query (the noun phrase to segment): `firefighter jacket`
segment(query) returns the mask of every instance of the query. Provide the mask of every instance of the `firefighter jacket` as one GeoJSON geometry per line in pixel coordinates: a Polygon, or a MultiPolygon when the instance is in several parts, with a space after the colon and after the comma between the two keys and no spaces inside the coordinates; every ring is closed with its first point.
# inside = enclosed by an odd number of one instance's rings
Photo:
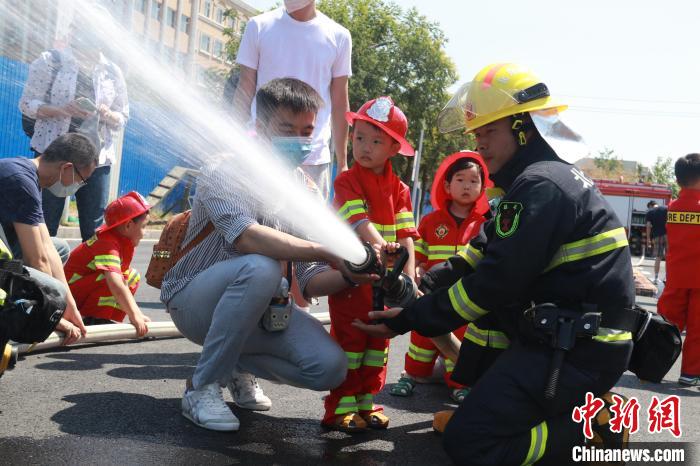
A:
{"type": "Polygon", "coordinates": [[[428,270],[433,266],[448,259],[456,254],[467,244],[469,239],[478,234],[481,224],[485,221],[484,217],[473,210],[469,217],[463,220],[459,226],[447,209],[441,209],[428,214],[421,220],[418,230],[420,237],[416,242],[415,246],[416,264],[424,264],[424,269],[428,270]]]}
{"type": "Polygon", "coordinates": [[[105,231],[82,243],[72,251],[70,256],[64,267],[64,271],[71,291],[83,317],[88,316],[118,321],[122,321],[126,315],[119,307],[106,282],[103,272],[114,272],[123,274],[127,286],[134,292],[140,280],[140,275],[130,267],[135,248],[131,240],[113,231],[105,231]]]}
{"type": "Polygon", "coordinates": [[[700,288],[700,274],[698,274],[698,264],[700,264],[700,190],[682,188],[679,194],[679,198],[670,203],[667,220],[668,249],[666,259],[667,282],[666,286],[674,288],[700,288]]]}
{"type": "Polygon", "coordinates": [[[399,239],[411,237],[415,239],[419,238],[413,215],[409,188],[393,172],[391,164],[388,159],[382,174],[378,175],[356,163],[347,171],[338,175],[334,183],[335,194],[333,203],[342,219],[354,227],[367,220],[371,221],[381,236],[388,242],[395,242],[399,239]]]}
{"type": "MultiPolygon", "coordinates": [[[[574,308],[583,304],[596,305],[603,312],[621,312],[633,306],[635,293],[630,254],[625,231],[610,206],[591,181],[577,168],[565,162],[540,138],[536,138],[520,150],[498,173],[490,176],[496,186],[505,190],[494,217],[486,223],[484,229],[486,243],[483,249],[472,246],[483,239],[479,237],[464,250],[465,265],[458,266],[465,273],[453,286],[439,289],[421,298],[394,318],[385,320],[387,326],[399,333],[414,329],[427,336],[441,335],[493,312],[509,338],[520,337],[523,320],[523,311],[534,303],[551,303],[574,308]]],[[[594,368],[609,357],[629,358],[631,333],[602,328],[599,335],[584,343],[597,355],[589,360],[594,368]],[[625,341],[619,350],[611,351],[608,342],[625,341]]]]}

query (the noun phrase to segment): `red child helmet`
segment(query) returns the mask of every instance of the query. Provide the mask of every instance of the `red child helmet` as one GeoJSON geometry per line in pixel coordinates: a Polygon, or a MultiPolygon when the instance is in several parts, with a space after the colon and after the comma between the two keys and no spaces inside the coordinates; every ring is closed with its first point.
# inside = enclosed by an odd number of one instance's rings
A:
{"type": "Polygon", "coordinates": [[[400,144],[399,153],[406,156],[413,156],[415,152],[413,148],[405,138],[408,127],[408,122],[406,117],[399,107],[396,106],[390,97],[384,96],[371,100],[362,105],[357,112],[346,112],[345,116],[349,125],[353,126],[356,119],[366,121],[380,128],[400,144]]]}
{"type": "Polygon", "coordinates": [[[461,159],[469,159],[481,166],[484,177],[482,184],[482,195],[477,199],[474,211],[480,215],[485,214],[489,209],[488,199],[485,194],[485,189],[493,186],[493,182],[489,178],[489,172],[480,154],[472,151],[460,151],[447,156],[441,163],[437,169],[431,189],[431,204],[435,210],[447,208],[447,201],[451,199],[444,187],[444,181],[446,181],[446,176],[449,169],[454,163],[461,159]]]}
{"type": "Polygon", "coordinates": [[[106,207],[104,217],[105,223],[96,229],[96,233],[102,233],[127,222],[132,219],[137,217],[149,211],[151,207],[143,197],[138,192],[132,191],[112,202],[106,207]]]}

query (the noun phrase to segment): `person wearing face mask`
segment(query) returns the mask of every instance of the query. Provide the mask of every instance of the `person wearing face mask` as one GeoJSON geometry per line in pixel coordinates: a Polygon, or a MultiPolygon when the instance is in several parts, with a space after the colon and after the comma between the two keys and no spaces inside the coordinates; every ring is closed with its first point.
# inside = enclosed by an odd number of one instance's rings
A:
{"type": "MultiPolygon", "coordinates": [[[[336,387],[343,381],[347,368],[347,357],[317,320],[288,301],[287,289],[296,282],[305,297],[326,295],[379,278],[375,275],[349,273],[341,260],[319,244],[296,236],[276,218],[274,206],[262,206],[246,194],[247,189],[232,181],[229,172],[231,161],[224,159],[202,168],[183,245],[200,239],[163,277],[161,296],[176,327],[191,341],[203,347],[192,377],[187,382],[182,401],[182,414],[198,426],[216,431],[234,431],[240,429],[239,421],[223,400],[222,386],[226,385],[236,405],[242,409],[269,410],[272,403],[259,386],[255,376],[303,388],[322,391],[336,387]],[[285,329],[270,327],[266,322],[271,307],[279,303],[282,297],[288,317],[285,329]],[[292,274],[289,262],[295,262],[296,274],[292,274]]],[[[257,136],[262,144],[268,144],[289,170],[293,179],[318,195],[318,189],[299,167],[310,152],[309,138],[314,132],[317,113],[322,104],[321,97],[311,86],[297,79],[285,78],[270,81],[257,92],[257,136]]],[[[280,171],[270,169],[270,176],[279,176],[280,171]]]]}
{"type": "MultiPolygon", "coordinates": [[[[129,116],[129,107],[125,80],[119,67],[105,56],[102,52],[106,47],[99,35],[87,30],[76,30],[71,33],[70,46],[60,50],[45,51],[30,65],[29,74],[19,101],[19,109],[26,117],[35,119],[30,146],[37,155],[43,152],[56,137],[66,133],[82,133],[89,137],[97,147],[99,156],[98,168],[86,184],[75,194],[82,240],[86,241],[95,234],[95,229],[103,223],[103,212],[108,199],[111,164],[116,160],[115,141],[116,132],[125,126],[129,116]]],[[[65,204],[65,198],[46,189],[41,196],[45,222],[51,236],[56,236],[65,204]]]]}
{"type": "Polygon", "coordinates": [[[349,110],[348,95],[348,79],[351,74],[351,53],[352,43],[349,31],[318,11],[313,0],[285,0],[283,6],[255,17],[248,22],[238,50],[237,62],[240,66],[240,76],[233,100],[234,110],[242,121],[256,120],[255,92],[275,78],[291,77],[301,80],[312,86],[322,96],[323,104],[319,110],[314,130],[311,136],[311,152],[301,167],[316,182],[325,200],[329,195],[331,182],[330,178],[331,152],[329,145],[332,133],[338,173],[347,170],[348,125],[343,115],[349,110]]]}
{"type": "Polygon", "coordinates": [[[68,245],[63,239],[51,238],[43,218],[41,190],[50,190],[55,196],[66,197],[76,192],[91,176],[97,164],[97,151],[93,143],[85,136],[73,132],[58,137],[34,160],[21,157],[0,159],[0,239],[14,259],[21,259],[32,275],[50,288],[59,289],[67,302],[64,317],[57,328],[66,334],[66,344],[73,342],[86,332],[74,299],[68,288],[62,265],[67,259],[70,251],[68,245]]]}

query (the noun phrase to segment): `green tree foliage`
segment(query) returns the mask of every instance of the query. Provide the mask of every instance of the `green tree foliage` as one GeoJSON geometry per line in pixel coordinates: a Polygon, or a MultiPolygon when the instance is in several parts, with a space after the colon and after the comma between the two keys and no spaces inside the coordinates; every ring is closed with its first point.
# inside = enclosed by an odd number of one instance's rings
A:
{"type": "Polygon", "coordinates": [[[675,180],[674,165],[674,161],[669,157],[662,157],[658,156],[654,164],[651,168],[651,182],[666,185],[672,188],[674,198],[678,196],[679,188],[675,180]]]}
{"type": "Polygon", "coordinates": [[[618,171],[622,168],[622,163],[620,159],[614,154],[614,150],[610,149],[606,147],[598,152],[598,156],[594,158],[594,163],[597,168],[603,171],[606,176],[607,177],[613,174],[618,171]]]}
{"type": "MultiPolygon", "coordinates": [[[[430,183],[440,160],[451,153],[468,147],[469,139],[463,134],[441,135],[435,126],[437,114],[449,99],[448,88],[458,80],[455,65],[443,50],[447,39],[437,23],[430,21],[414,8],[403,10],[393,2],[381,0],[318,0],[318,9],[348,29],[352,36],[353,46],[352,54],[353,74],[349,82],[350,107],[354,112],[364,103],[373,98],[384,95],[390,96],[406,115],[409,121],[408,139],[417,149],[422,122],[425,126],[425,132],[421,165],[421,178],[424,189],[429,189],[430,183]]],[[[394,167],[398,175],[407,181],[411,173],[412,159],[397,156],[394,161],[394,167]]]]}

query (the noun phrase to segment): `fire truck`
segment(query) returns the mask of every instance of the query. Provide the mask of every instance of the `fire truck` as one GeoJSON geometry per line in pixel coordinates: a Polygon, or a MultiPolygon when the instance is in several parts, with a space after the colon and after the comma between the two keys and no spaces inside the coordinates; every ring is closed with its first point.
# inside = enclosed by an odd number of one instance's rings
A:
{"type": "Polygon", "coordinates": [[[627,232],[631,251],[633,255],[641,255],[645,252],[652,252],[643,250],[646,244],[646,225],[645,218],[647,210],[647,203],[653,200],[657,202],[660,206],[669,204],[672,196],[672,189],[666,185],[646,183],[630,183],[605,180],[594,180],[596,185],[607,200],[612,206],[627,232]]]}

